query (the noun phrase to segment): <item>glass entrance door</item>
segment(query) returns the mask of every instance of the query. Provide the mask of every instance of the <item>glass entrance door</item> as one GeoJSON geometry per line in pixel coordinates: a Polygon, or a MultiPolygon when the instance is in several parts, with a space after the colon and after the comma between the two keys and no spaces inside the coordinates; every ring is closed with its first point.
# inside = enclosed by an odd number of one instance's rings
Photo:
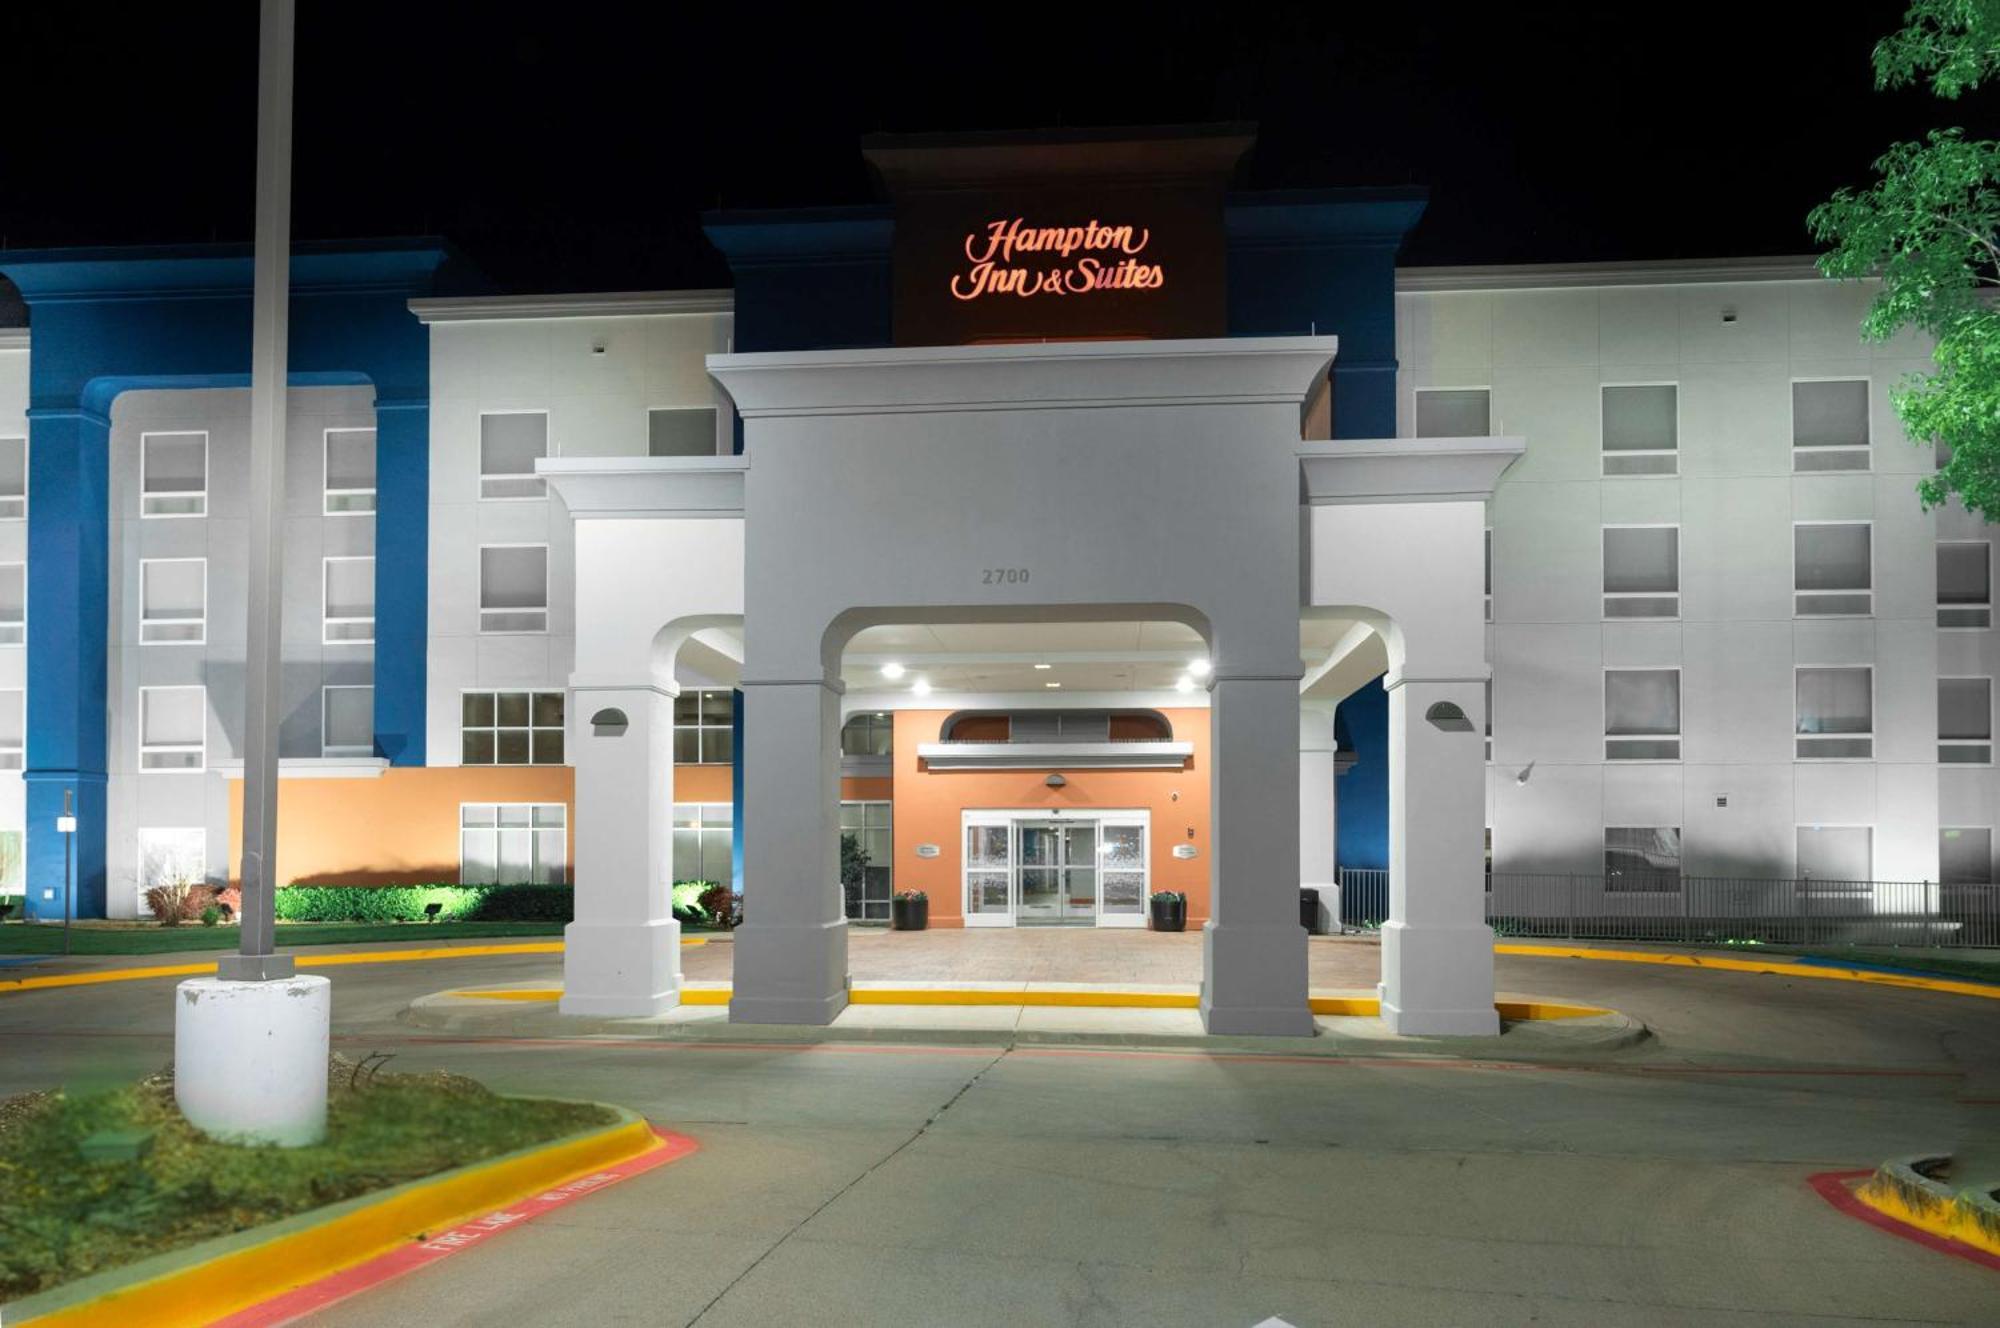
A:
{"type": "Polygon", "coordinates": [[[1096,843],[1098,830],[1094,822],[1023,822],[1019,824],[1019,853],[1016,922],[1021,925],[1091,925],[1095,922],[1097,883],[1096,843]]]}

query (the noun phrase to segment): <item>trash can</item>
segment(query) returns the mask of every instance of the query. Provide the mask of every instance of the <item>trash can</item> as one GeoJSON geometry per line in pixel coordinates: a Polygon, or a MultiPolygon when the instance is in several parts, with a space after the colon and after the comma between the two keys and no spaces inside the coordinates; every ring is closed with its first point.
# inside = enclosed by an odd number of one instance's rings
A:
{"type": "Polygon", "coordinates": [[[1319,934],[1321,930],[1319,895],[1317,890],[1312,888],[1301,888],[1299,894],[1299,908],[1300,922],[1309,934],[1319,934]]]}

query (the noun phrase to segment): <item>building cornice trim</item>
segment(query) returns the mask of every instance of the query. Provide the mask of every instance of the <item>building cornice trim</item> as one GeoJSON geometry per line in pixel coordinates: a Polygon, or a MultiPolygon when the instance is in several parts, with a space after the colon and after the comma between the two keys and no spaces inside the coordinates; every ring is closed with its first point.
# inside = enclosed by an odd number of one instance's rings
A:
{"type": "Polygon", "coordinates": [[[1587,288],[1786,281],[1825,281],[1812,256],[1779,256],[1773,257],[1672,260],[1631,263],[1577,263],[1463,266],[1399,267],[1394,285],[1398,293],[1418,293],[1587,288]]]}
{"type": "Polygon", "coordinates": [[[734,294],[728,289],[674,291],[424,298],[409,300],[410,312],[423,324],[571,318],[657,316],[697,316],[733,313],[734,294]]]}
{"type": "Polygon", "coordinates": [[[1521,438],[1479,437],[1318,442],[1303,445],[1299,452],[1304,503],[1309,506],[1426,502],[1483,502],[1490,497],[1502,473],[1526,450],[1521,438]]]}

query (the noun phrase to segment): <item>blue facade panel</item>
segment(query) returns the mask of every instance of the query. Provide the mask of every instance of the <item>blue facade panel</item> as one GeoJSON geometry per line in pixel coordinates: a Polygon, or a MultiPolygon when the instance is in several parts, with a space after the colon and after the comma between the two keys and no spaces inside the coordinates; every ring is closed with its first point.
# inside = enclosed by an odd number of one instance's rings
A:
{"type": "Polygon", "coordinates": [[[1337,781],[1336,820],[1338,866],[1359,869],[1386,870],[1389,865],[1389,805],[1388,697],[1381,678],[1376,678],[1342,701],[1336,709],[1335,728],[1339,748],[1353,751],[1356,761],[1337,781]]]}

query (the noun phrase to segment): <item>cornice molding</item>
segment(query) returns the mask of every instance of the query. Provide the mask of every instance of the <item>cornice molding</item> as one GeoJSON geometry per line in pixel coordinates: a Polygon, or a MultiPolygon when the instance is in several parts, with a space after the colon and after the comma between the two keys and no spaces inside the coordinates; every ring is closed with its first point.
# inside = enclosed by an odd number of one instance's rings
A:
{"type": "Polygon", "coordinates": [[[733,291],[725,289],[677,291],[421,298],[409,301],[410,312],[423,324],[566,318],[659,316],[702,316],[733,313],[733,291]]]}

